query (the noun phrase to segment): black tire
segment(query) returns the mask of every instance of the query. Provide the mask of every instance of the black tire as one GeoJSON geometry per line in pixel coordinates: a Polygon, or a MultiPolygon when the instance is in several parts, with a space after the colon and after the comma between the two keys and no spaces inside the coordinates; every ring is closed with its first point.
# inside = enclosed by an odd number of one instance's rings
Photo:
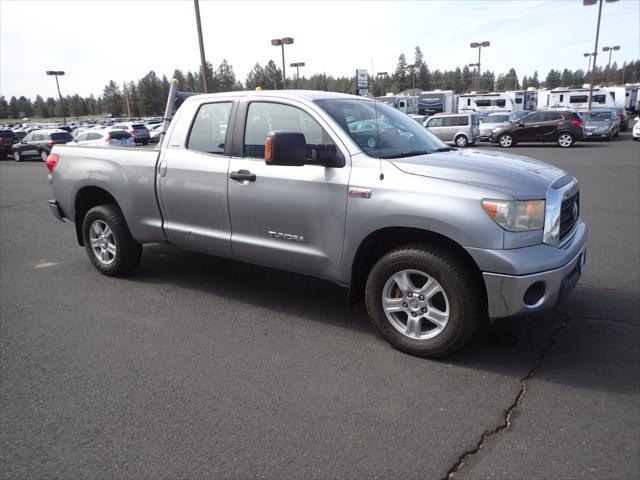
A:
{"type": "Polygon", "coordinates": [[[41,150],[39,153],[40,156],[42,161],[45,162],[47,161],[48,157],[49,154],[44,150],[41,150]]]}
{"type": "Polygon", "coordinates": [[[365,292],[366,305],[371,322],[394,347],[408,354],[426,358],[435,358],[450,354],[462,347],[471,337],[480,323],[481,318],[486,317],[486,311],[476,278],[465,264],[442,247],[419,245],[410,245],[390,251],[375,264],[368,277],[365,292]],[[449,318],[442,331],[432,338],[424,339],[414,339],[397,329],[387,317],[383,308],[383,293],[388,280],[394,275],[404,270],[418,270],[427,274],[438,282],[446,294],[448,301],[449,318]]]}
{"type": "Polygon", "coordinates": [[[133,270],[139,264],[142,254],[142,246],[132,237],[121,211],[116,204],[108,204],[94,207],[88,211],[84,218],[82,226],[82,231],[85,249],[91,261],[98,271],[107,276],[120,276],[125,275],[133,270]],[[113,238],[116,248],[116,252],[111,263],[107,264],[101,262],[98,258],[91,245],[90,232],[92,225],[97,219],[104,222],[110,229],[113,234],[113,238]]]}
{"type": "Polygon", "coordinates": [[[510,148],[514,146],[516,142],[515,141],[514,136],[509,133],[505,133],[501,135],[500,135],[498,139],[498,144],[503,148],[510,148]]]}
{"type": "Polygon", "coordinates": [[[464,134],[460,134],[455,137],[454,142],[455,143],[457,147],[463,148],[467,146],[469,142],[468,143],[468,139],[464,134]]]}

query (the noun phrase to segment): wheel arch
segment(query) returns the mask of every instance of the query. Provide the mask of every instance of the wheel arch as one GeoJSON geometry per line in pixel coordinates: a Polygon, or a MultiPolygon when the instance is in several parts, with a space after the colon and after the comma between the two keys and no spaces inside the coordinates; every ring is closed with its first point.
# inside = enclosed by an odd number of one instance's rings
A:
{"type": "Polygon", "coordinates": [[[87,212],[92,208],[99,205],[110,204],[115,204],[122,210],[114,196],[104,188],[93,186],[85,186],[77,191],[74,201],[74,218],[77,240],[80,246],[84,246],[82,231],[82,226],[84,218],[87,212]]]}
{"type": "Polygon", "coordinates": [[[419,244],[437,246],[451,252],[469,268],[477,282],[485,305],[487,301],[486,289],[481,270],[468,252],[457,242],[441,234],[428,230],[411,227],[385,227],[370,233],[360,244],[357,249],[351,266],[350,289],[350,302],[353,303],[362,297],[368,274],[379,259],[388,252],[395,248],[410,244],[419,244]]]}

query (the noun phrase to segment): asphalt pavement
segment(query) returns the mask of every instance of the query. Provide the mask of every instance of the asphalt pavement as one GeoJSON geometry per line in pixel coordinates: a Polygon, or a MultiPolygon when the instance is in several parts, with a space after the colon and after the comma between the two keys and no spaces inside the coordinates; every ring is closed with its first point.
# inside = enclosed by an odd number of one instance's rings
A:
{"type": "MultiPolygon", "coordinates": [[[[0,479],[96,479],[229,478],[308,479],[312,478],[455,479],[631,479],[640,473],[640,142],[632,142],[628,131],[612,142],[580,143],[568,150],[551,145],[517,146],[512,152],[547,161],[576,175],[581,183],[581,213],[589,225],[587,268],[573,296],[553,311],[498,323],[479,333],[463,351],[440,361],[424,360],[395,351],[369,326],[363,304],[347,307],[344,291],[324,281],[157,245],[145,247],[143,261],[134,275],[119,280],[99,275],[76,242],[73,225],[54,220],[45,201],[52,196],[43,162],[0,162],[0,479]]],[[[483,143],[477,148],[499,150],[483,143]]]]}

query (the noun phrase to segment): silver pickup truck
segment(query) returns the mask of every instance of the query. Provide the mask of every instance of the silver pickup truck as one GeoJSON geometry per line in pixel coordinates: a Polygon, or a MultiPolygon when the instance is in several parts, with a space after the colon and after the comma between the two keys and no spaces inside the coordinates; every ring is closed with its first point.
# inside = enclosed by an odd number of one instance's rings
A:
{"type": "Polygon", "coordinates": [[[585,264],[587,227],[580,218],[578,183],[574,177],[550,165],[521,156],[448,147],[408,116],[379,102],[355,96],[315,91],[247,91],[191,96],[179,107],[156,150],[55,145],[47,162],[55,198],[48,203],[55,218],[74,221],[78,243],[84,246],[93,265],[104,275],[126,275],[140,262],[143,244],[161,243],[322,278],[350,289],[353,298],[363,294],[372,323],[394,347],[414,355],[436,358],[461,348],[483,319],[514,316],[552,307],[576,285],[585,264]]]}

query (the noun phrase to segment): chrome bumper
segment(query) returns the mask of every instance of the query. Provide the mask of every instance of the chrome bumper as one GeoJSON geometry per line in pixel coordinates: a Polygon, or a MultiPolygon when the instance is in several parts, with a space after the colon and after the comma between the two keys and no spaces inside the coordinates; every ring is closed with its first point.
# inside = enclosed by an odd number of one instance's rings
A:
{"type": "Polygon", "coordinates": [[[64,220],[65,216],[56,200],[49,200],[48,202],[50,210],[53,216],[59,220],[63,222],[64,222],[64,220]]]}
{"type": "Polygon", "coordinates": [[[534,274],[519,276],[504,275],[492,273],[483,273],[488,297],[489,317],[494,318],[506,317],[529,313],[554,307],[561,300],[569,294],[575,287],[583,271],[586,260],[586,246],[583,246],[579,254],[563,267],[534,274]]]}

